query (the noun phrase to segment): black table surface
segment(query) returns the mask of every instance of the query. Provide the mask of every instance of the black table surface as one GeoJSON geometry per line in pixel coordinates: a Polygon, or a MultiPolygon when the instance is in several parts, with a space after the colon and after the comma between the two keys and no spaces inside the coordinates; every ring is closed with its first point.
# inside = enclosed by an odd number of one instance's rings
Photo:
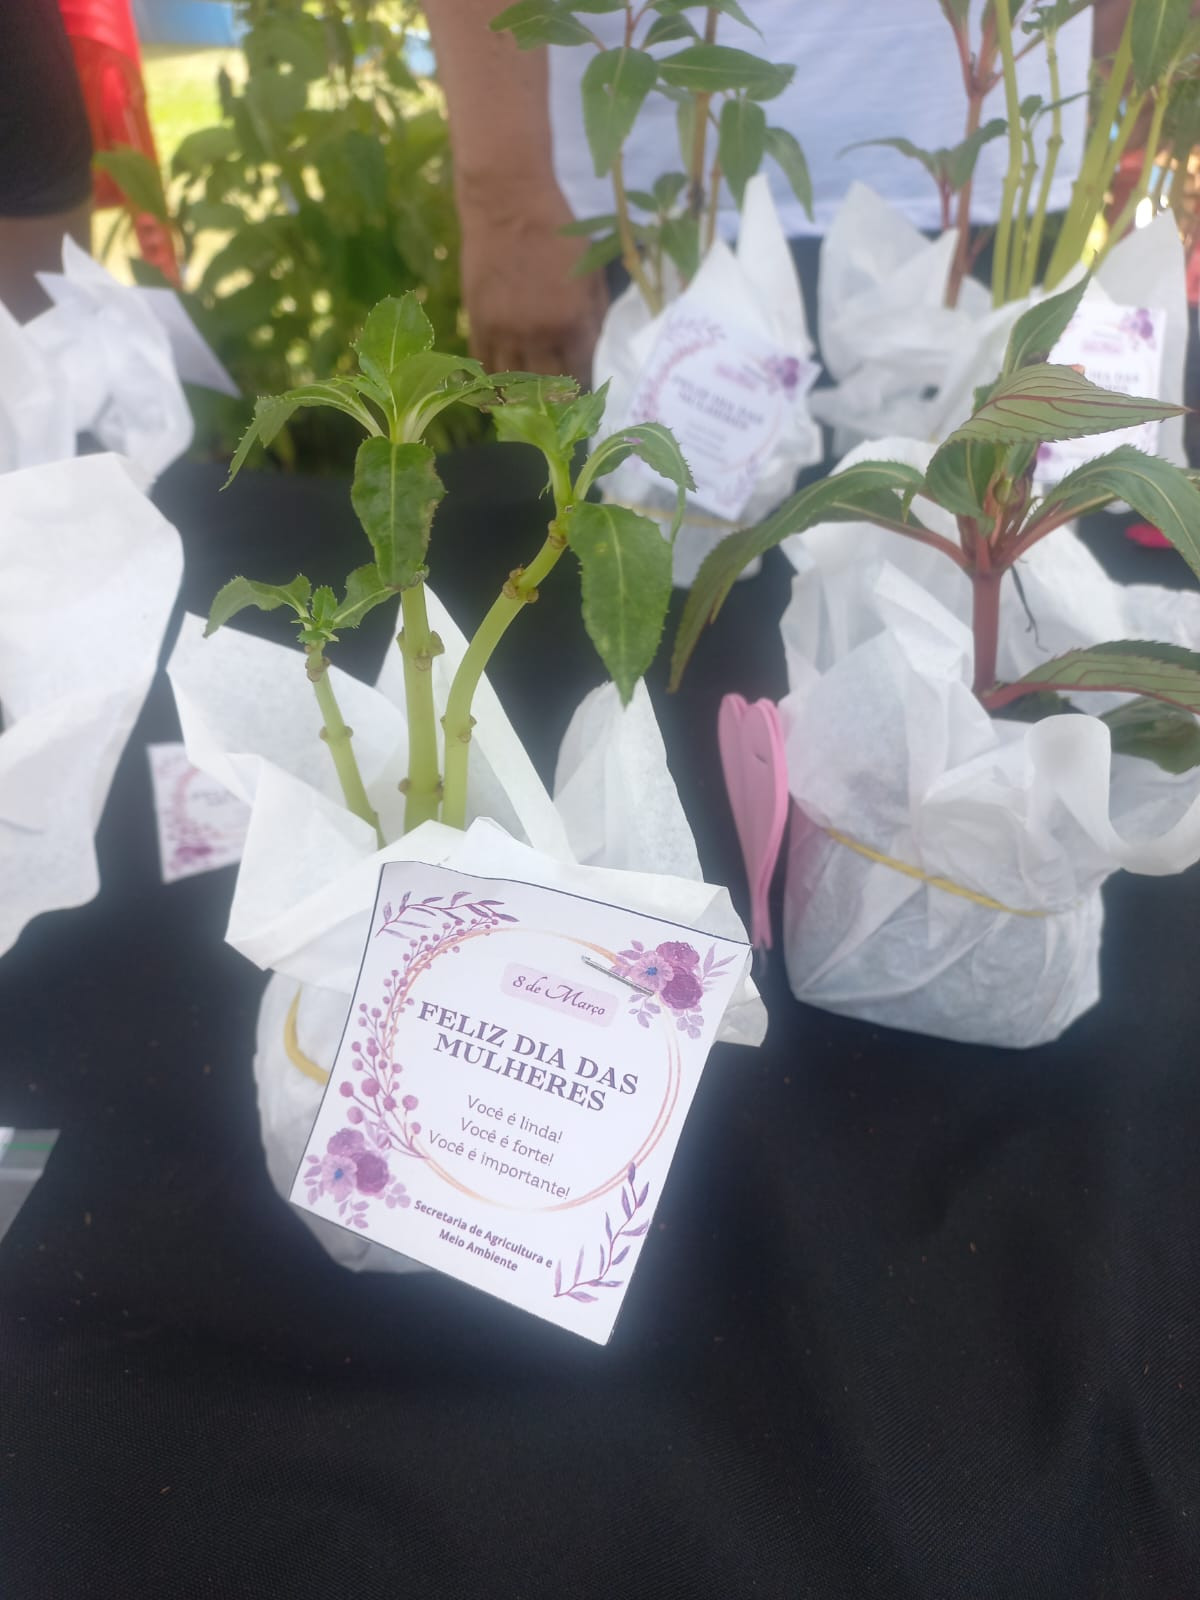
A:
{"type": "MultiPolygon", "coordinates": [[[[764,1049],[714,1051],[612,1344],[600,1349],[441,1276],[352,1276],[328,1260],[266,1179],[249,1064],[262,975],[220,941],[233,870],[160,885],[145,742],[178,737],[170,695],[160,680],[131,739],[98,835],[103,891],[90,906],[39,917],[0,963],[0,1123],[63,1129],[46,1171],[0,1249],[0,1593],[8,1600],[78,1597],[580,1597],[1178,1597],[1200,1592],[1197,970],[1200,876],[1110,883],[1101,1003],[1054,1045],[1022,1053],[957,1046],[836,1018],[793,1001],[776,955],[762,977],[772,1023],[764,1049]]],[[[218,500],[218,469],[181,463],[163,479],[157,498],[186,540],[185,604],[200,611],[227,576],[339,578],[360,555],[344,484],[248,473],[218,500]]],[[[715,762],[715,712],[722,692],[778,693],[786,571],[781,557],[736,590],[679,697],[655,696],[710,879],[738,883],[737,852],[715,762]]],[[[532,462],[482,449],[450,459],[432,581],[467,626],[537,536],[532,462]]],[[[579,695],[601,676],[584,639],[566,562],[505,643],[492,677],[544,773],[579,695]]],[[[1134,548],[1104,519],[1092,542],[1122,578],[1181,582],[1178,557],[1134,548]]],[[[367,673],[387,646],[381,617],[343,646],[342,663],[367,673]]]]}

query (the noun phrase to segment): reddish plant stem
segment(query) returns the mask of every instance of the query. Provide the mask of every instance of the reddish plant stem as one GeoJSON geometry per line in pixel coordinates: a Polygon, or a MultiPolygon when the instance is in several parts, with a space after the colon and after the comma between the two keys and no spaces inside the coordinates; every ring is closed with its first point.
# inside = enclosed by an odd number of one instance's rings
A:
{"type": "MultiPolygon", "coordinates": [[[[972,57],[969,51],[966,27],[954,30],[959,52],[968,109],[964,139],[969,139],[980,127],[984,99],[998,81],[995,72],[996,41],[994,22],[988,19],[984,24],[978,56],[972,57]]],[[[956,308],[964,280],[971,270],[979,246],[973,248],[970,237],[970,215],[973,181],[972,176],[958,193],[956,252],[947,281],[945,303],[947,308],[956,308]]]]}
{"type": "Polygon", "coordinates": [[[975,660],[973,691],[981,699],[996,683],[997,667],[999,615],[1001,588],[1005,568],[992,568],[987,543],[982,539],[977,542],[976,568],[972,574],[973,596],[973,629],[975,660]]]}

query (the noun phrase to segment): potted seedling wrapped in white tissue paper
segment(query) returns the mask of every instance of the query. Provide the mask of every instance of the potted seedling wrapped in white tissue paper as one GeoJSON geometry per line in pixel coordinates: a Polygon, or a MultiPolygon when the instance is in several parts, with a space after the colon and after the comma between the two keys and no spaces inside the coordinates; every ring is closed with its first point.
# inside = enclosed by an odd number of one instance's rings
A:
{"type": "Polygon", "coordinates": [[[1088,437],[1168,414],[1166,403],[1115,394],[1046,359],[1085,291],[1081,284],[1028,310],[1015,325],[998,379],[978,392],[971,415],[939,448],[896,438],[861,448],[828,480],[801,492],[758,529],[734,536],[708,558],[689,597],[675,646],[675,681],[745,561],[782,542],[798,570],[783,627],[791,692],[782,707],[794,824],[785,901],[785,946],[791,985],[799,997],[839,1012],[960,1040],[1024,1046],[1051,1039],[1098,998],[1103,880],[1118,868],[1164,875],[1200,859],[1200,596],[1111,583],[1068,524],[1118,498],[1158,525],[1195,572],[1200,573],[1200,491],[1184,471],[1126,445],[1081,465],[1044,492],[1034,482],[1038,453],[1050,442],[1088,437]]]}
{"type": "MultiPolygon", "coordinates": [[[[277,1188],[288,1193],[342,1034],[384,862],[495,865],[498,875],[595,876],[606,898],[741,937],[725,891],[705,885],[641,676],[656,653],[670,596],[670,533],[634,511],[588,500],[591,486],[635,452],[677,486],[680,506],[691,476],[668,430],[649,424],[612,434],[576,469],[577,447],[594,432],[606,394],[580,395],[573,381],[512,374],[491,377],[469,358],[439,354],[415,295],[377,305],[356,343],[359,372],[260,401],[231,473],[300,406],[333,405],[363,427],[350,497],[369,547],[338,593],[299,575],[278,584],[237,576],[216,595],[207,626],[188,618],[169,667],[190,759],[252,805],[252,815],[227,937],[261,967],[275,969],[261,1011],[256,1072],[268,1163],[277,1188]],[[545,465],[549,519],[527,565],[497,576],[497,597],[468,641],[427,584],[443,487],[424,430],[455,402],[491,411],[498,436],[536,447],[545,465]],[[584,625],[612,682],[588,695],[565,741],[552,801],[485,679],[487,661],[568,550],[580,567],[584,625]],[[374,688],[342,674],[329,660],[341,632],[384,604],[399,607],[399,632],[374,688]],[[302,653],[256,640],[225,626],[246,606],[290,612],[302,653]],[[658,808],[651,830],[603,774],[618,759],[658,808]]],[[[404,1270],[405,1258],[346,1228],[366,1226],[333,1214],[332,1222],[305,1215],[332,1254],[352,1265],[404,1270]]],[[[759,1004],[748,988],[726,1019],[726,1036],[752,1038],[760,1031],[759,1004]]],[[[402,1139],[380,1127],[379,1163],[398,1162],[402,1139]]],[[[471,902],[463,916],[494,923],[489,907],[471,902]]]]}
{"type": "MultiPolygon", "coordinates": [[[[676,582],[686,585],[703,555],[725,531],[763,516],[791,490],[799,469],[821,459],[820,433],[809,415],[806,393],[817,376],[796,271],[761,168],[769,160],[781,170],[800,203],[811,212],[811,186],[802,148],[792,133],[769,122],[769,105],[790,83],[795,68],[717,40],[718,24],[753,45],[759,30],[736,0],[703,7],[656,0],[647,5],[573,6],[566,0],[521,0],[493,20],[524,49],[550,44],[593,52],[581,82],[583,123],[597,176],[612,179],[612,212],[578,219],[568,230],[593,240],[577,269],[585,272],[619,259],[631,283],[608,311],[593,360],[593,386],[609,385],[608,415],[600,433],[648,419],[671,424],[697,475],[675,552],[676,582]],[[670,101],[677,112],[678,156],[644,189],[627,185],[625,155],[647,103],[670,101]],[[719,219],[730,197],[738,210],[736,254],[720,237],[719,219]]],[[[674,493],[651,464],[631,457],[605,483],[605,495],[667,522],[674,513],[674,493]]]]}

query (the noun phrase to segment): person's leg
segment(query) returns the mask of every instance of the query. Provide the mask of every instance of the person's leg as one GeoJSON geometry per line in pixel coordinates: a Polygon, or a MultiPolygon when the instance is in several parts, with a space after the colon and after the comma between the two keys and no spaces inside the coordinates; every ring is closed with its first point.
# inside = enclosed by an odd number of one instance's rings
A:
{"type": "Polygon", "coordinates": [[[33,274],[60,266],[63,235],[69,233],[87,247],[91,188],[91,143],[87,117],[71,49],[55,0],[0,0],[0,299],[19,319],[31,316],[47,304],[33,274]]]}

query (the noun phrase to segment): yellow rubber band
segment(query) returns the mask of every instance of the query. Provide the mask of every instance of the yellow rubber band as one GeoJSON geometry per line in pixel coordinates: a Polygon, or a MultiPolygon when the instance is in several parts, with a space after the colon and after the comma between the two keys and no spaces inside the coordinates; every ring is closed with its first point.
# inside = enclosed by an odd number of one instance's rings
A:
{"type": "Polygon", "coordinates": [[[988,909],[1010,915],[1028,918],[1043,918],[1050,914],[1044,910],[1014,908],[985,895],[973,891],[946,878],[926,873],[922,869],[878,851],[833,828],[825,828],[829,837],[867,859],[886,866],[909,877],[988,909]]]}
{"type": "Polygon", "coordinates": [[[301,1073],[323,1086],[328,1082],[330,1074],[307,1056],[301,1049],[298,1040],[297,1023],[301,992],[298,990],[289,1008],[285,1022],[283,1035],[285,1051],[290,1061],[301,1073]]]}

